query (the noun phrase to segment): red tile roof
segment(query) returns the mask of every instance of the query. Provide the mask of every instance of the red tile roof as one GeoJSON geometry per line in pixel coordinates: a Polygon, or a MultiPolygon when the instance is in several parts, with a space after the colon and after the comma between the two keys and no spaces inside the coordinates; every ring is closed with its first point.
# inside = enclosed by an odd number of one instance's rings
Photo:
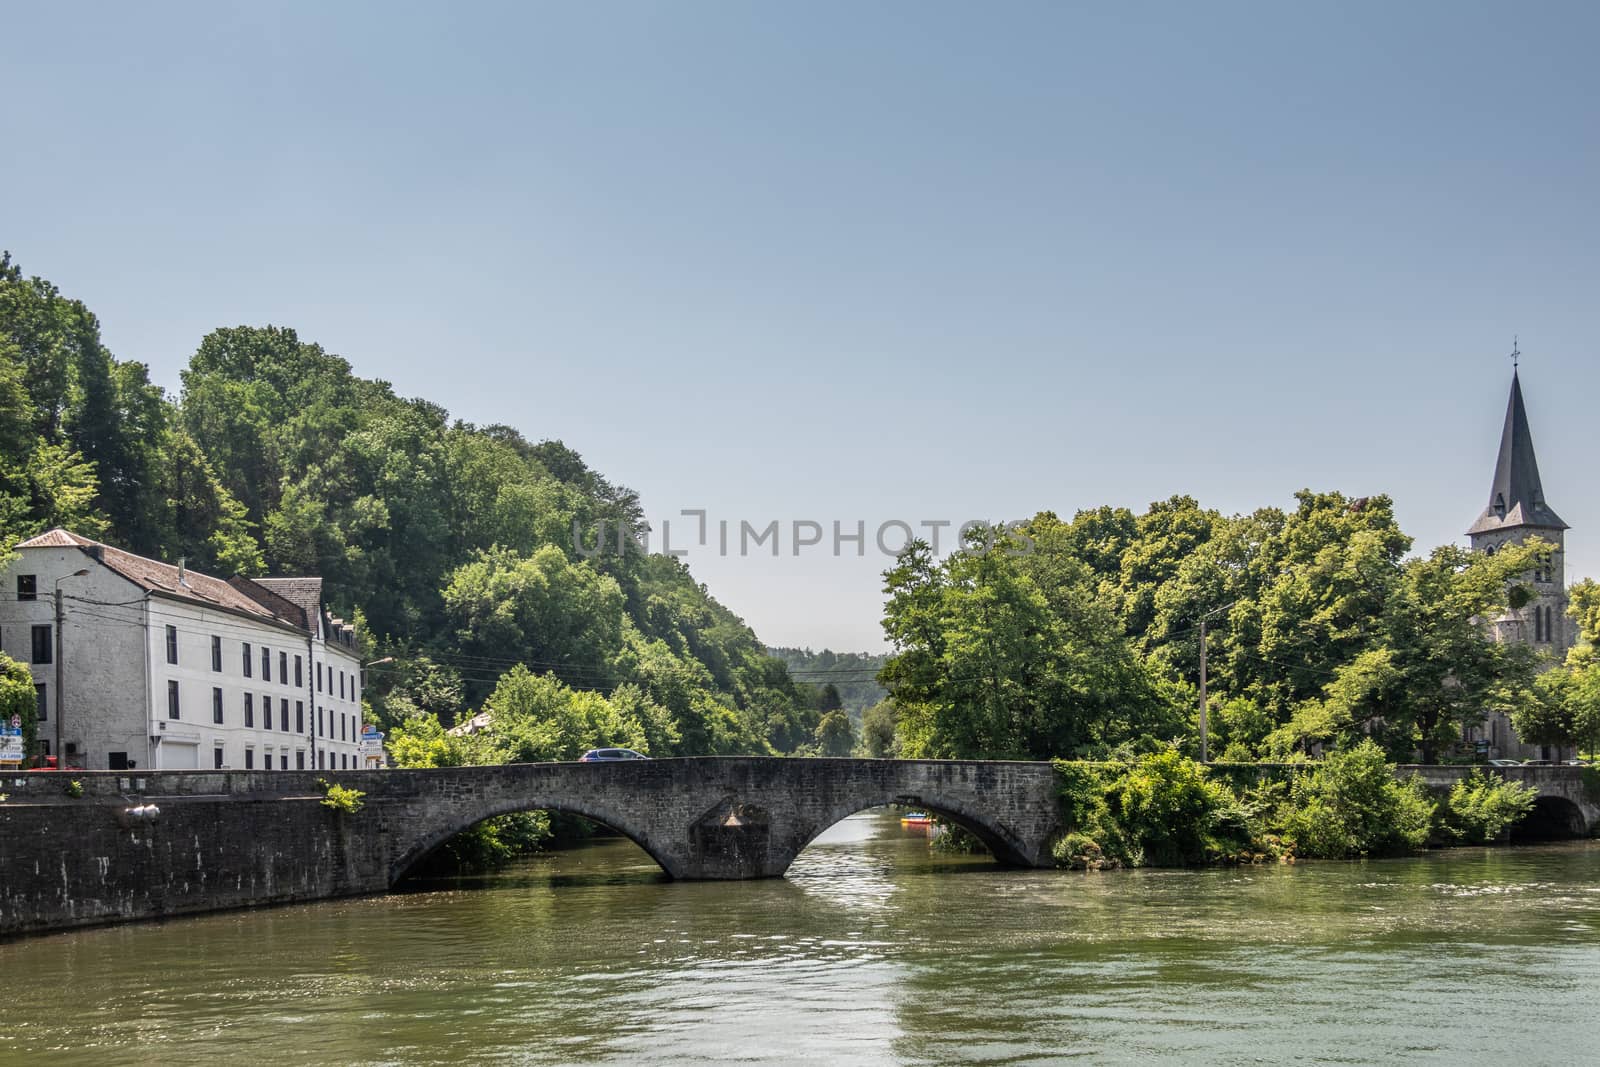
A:
{"type": "Polygon", "coordinates": [[[294,605],[263,589],[259,599],[246,594],[229,582],[201,573],[153,560],[57,528],[16,545],[18,549],[49,547],[81,547],[108,568],[147,591],[208,606],[212,606],[305,630],[302,613],[294,605]],[[274,611],[263,602],[269,600],[280,602],[283,611],[274,611]]]}

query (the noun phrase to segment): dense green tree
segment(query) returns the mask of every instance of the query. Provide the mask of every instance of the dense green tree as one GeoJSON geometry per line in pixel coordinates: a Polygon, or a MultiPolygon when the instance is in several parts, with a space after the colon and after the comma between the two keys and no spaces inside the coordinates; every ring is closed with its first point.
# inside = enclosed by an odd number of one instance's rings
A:
{"type": "Polygon", "coordinates": [[[860,743],[863,755],[872,758],[891,758],[897,755],[897,716],[892,702],[886,700],[872,706],[863,713],[860,743]]]}
{"type": "Polygon", "coordinates": [[[855,746],[855,737],[853,725],[848,715],[841,709],[835,709],[824,714],[816,727],[814,739],[817,754],[826,757],[845,757],[851,754],[855,746]]]}
{"type": "MultiPolygon", "coordinates": [[[[485,550],[452,573],[444,591],[445,608],[459,635],[461,652],[487,665],[526,662],[554,672],[576,685],[610,685],[620,680],[610,665],[622,648],[622,594],[615,580],[569,559],[554,545],[545,545],[526,558],[502,547],[485,550]]],[[[478,686],[468,680],[469,698],[478,686]]]]}
{"type": "Polygon", "coordinates": [[[979,551],[985,535],[978,533],[972,551],[955,553],[939,565],[924,542],[913,543],[886,575],[885,632],[896,650],[881,674],[898,708],[902,751],[909,756],[943,758],[1046,758],[1089,754],[1142,738],[1169,736],[1179,731],[1168,692],[1134,655],[1112,613],[1097,596],[1086,568],[1017,554],[1020,547],[1001,534],[994,551],[979,551]],[[1059,579],[1044,593],[1033,575],[1041,572],[1059,579]]]}

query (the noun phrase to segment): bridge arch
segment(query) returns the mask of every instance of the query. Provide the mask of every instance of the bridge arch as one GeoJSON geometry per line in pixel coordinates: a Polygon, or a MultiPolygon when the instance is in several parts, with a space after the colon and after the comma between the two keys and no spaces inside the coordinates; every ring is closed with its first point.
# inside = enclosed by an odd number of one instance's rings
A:
{"type": "Polygon", "coordinates": [[[1588,835],[1590,829],[1588,820],[1582,806],[1567,797],[1558,794],[1544,793],[1537,797],[1530,812],[1510,829],[1511,841],[1532,841],[1580,838],[1588,835]]]}
{"type": "Polygon", "coordinates": [[[964,798],[946,793],[879,792],[861,794],[837,801],[805,825],[795,837],[796,844],[782,861],[778,874],[785,872],[801,852],[826,830],[854,814],[880,807],[897,806],[926,811],[946,819],[974,835],[1001,866],[1032,867],[1026,846],[1017,834],[986,810],[964,798]]]}
{"type": "Polygon", "coordinates": [[[652,834],[636,820],[613,810],[600,810],[597,806],[568,801],[526,800],[511,799],[497,802],[456,817],[443,819],[428,828],[389,868],[388,883],[392,888],[430,854],[456,836],[491,818],[532,811],[551,811],[578,816],[617,832],[638,846],[671,878],[682,877],[670,851],[655,840],[652,834]]]}

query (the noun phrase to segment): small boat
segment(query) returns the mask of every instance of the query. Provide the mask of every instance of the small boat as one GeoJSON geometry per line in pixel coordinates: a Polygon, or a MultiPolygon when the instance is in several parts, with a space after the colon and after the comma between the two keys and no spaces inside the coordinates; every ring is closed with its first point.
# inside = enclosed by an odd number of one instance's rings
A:
{"type": "Polygon", "coordinates": [[[901,817],[900,821],[902,826],[909,829],[925,829],[934,826],[934,818],[926,812],[909,812],[901,817]]]}

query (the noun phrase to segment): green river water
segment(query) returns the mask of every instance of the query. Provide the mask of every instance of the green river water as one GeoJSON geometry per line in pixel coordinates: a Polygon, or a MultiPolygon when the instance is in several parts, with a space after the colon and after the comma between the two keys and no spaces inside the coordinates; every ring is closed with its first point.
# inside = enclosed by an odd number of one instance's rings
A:
{"type": "Polygon", "coordinates": [[[985,857],[938,858],[885,811],[845,820],[803,853],[785,881],[670,884],[632,843],[612,839],[553,854],[471,883],[423,883],[396,895],[83,931],[0,944],[0,1062],[100,1064],[325,1063],[393,1064],[738,1063],[912,1064],[1094,1062],[1600,1062],[1600,843],[1581,842],[1498,850],[1450,850],[1416,859],[1196,871],[1065,872],[998,870],[985,857]]]}

